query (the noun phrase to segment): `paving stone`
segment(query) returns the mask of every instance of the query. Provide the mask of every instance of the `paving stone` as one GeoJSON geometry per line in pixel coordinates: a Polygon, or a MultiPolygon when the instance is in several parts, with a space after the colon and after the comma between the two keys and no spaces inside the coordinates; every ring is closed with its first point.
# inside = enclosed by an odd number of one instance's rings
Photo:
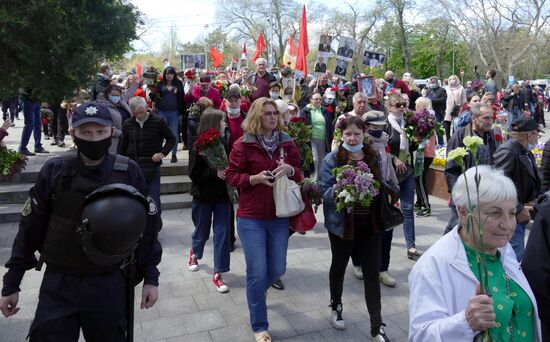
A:
{"type": "Polygon", "coordinates": [[[222,315],[218,310],[211,310],[209,311],[201,311],[193,313],[180,316],[180,325],[183,321],[189,334],[218,328],[227,327],[222,315]]]}
{"type": "Polygon", "coordinates": [[[185,324],[182,325],[181,316],[177,316],[173,317],[165,317],[141,322],[142,331],[144,338],[148,341],[152,341],[157,340],[162,338],[166,338],[184,335],[188,333],[186,329],[185,324]]]}
{"type": "Polygon", "coordinates": [[[212,342],[212,340],[208,332],[202,332],[197,334],[185,335],[169,338],[165,341],[170,342],[212,342]]]}
{"type": "Polygon", "coordinates": [[[254,341],[252,329],[247,325],[236,325],[238,326],[229,327],[218,329],[214,329],[209,331],[210,336],[213,342],[239,341],[246,342],[252,342],[254,341]]]}
{"type": "Polygon", "coordinates": [[[318,310],[311,310],[313,311],[301,312],[293,315],[289,315],[287,319],[290,324],[298,334],[303,334],[321,330],[325,329],[331,326],[329,320],[324,317],[322,313],[318,310]]]}

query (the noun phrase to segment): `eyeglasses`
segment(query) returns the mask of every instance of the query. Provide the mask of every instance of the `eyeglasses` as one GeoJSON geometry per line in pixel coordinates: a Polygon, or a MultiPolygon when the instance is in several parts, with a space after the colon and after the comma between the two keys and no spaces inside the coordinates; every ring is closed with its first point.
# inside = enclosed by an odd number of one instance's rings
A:
{"type": "Polygon", "coordinates": [[[279,115],[280,113],[277,111],[267,111],[262,114],[265,116],[270,116],[275,117],[279,115]]]}
{"type": "Polygon", "coordinates": [[[403,108],[407,106],[407,104],[405,103],[396,103],[394,106],[397,108],[403,108]]]}

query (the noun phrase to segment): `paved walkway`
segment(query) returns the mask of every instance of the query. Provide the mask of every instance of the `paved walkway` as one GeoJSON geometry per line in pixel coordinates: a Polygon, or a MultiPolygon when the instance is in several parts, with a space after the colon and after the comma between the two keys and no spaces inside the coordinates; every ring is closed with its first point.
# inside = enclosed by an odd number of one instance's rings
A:
{"type": "MultiPolygon", "coordinates": [[[[163,211],[164,229],[159,233],[164,252],[160,270],[160,300],[153,308],[145,311],[137,310],[135,324],[136,341],[192,342],[213,341],[245,342],[253,340],[249,324],[245,290],[245,266],[243,252],[239,242],[236,249],[231,255],[231,271],[223,276],[231,291],[225,294],[216,293],[214,285],[210,282],[213,264],[211,241],[207,244],[199,272],[189,272],[186,267],[187,256],[191,243],[192,224],[190,209],[163,211]]],[[[331,257],[329,242],[326,231],[322,225],[323,218],[320,210],[317,216],[319,222],[314,230],[303,236],[296,234],[290,238],[286,274],[283,278],[286,287],[285,291],[269,290],[268,303],[270,330],[274,341],[366,341],[370,335],[370,326],[363,294],[363,283],[354,276],[350,265],[345,279],[343,299],[344,315],[347,325],[344,331],[334,330],[330,323],[328,274],[331,257]]],[[[395,230],[391,257],[390,272],[399,282],[396,288],[382,287],[382,314],[391,341],[406,341],[408,328],[408,287],[407,276],[415,263],[407,258],[403,232],[400,228],[395,230]]],[[[42,275],[35,271],[28,271],[24,279],[19,304],[21,311],[15,316],[9,319],[0,318],[0,342],[23,341],[36,308],[38,291],[42,275]]],[[[440,237],[450,214],[446,202],[432,197],[432,217],[416,219],[417,248],[424,251],[440,237]]],[[[12,243],[18,228],[17,224],[0,224],[0,264],[4,264],[9,257],[12,243]]],[[[16,142],[11,139],[17,135],[17,127],[8,140],[8,146],[16,149],[16,142]]],[[[140,286],[135,293],[138,300],[141,296],[140,286]]],[[[0,274],[6,272],[2,265],[0,274]]]]}

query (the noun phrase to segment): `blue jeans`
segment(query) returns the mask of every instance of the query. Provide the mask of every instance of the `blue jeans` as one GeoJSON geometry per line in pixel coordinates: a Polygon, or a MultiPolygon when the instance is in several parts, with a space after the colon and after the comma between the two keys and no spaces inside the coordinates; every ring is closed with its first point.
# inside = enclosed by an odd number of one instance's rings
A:
{"type": "Polygon", "coordinates": [[[267,311],[265,291],[278,279],[286,272],[286,260],[290,222],[288,218],[280,218],[269,220],[237,217],[237,228],[245,256],[246,265],[247,289],[247,299],[250,316],[250,322],[254,332],[264,331],[268,329],[267,311]]]}
{"type": "Polygon", "coordinates": [[[158,211],[161,212],[160,191],[160,166],[156,168],[153,178],[149,184],[148,185],[148,194],[155,202],[158,211]]]}
{"type": "Polygon", "coordinates": [[[192,207],[192,219],[195,226],[195,229],[192,235],[192,249],[197,258],[201,259],[203,255],[204,247],[210,235],[210,228],[213,228],[214,239],[213,243],[214,247],[214,272],[228,272],[230,263],[230,230],[229,221],[231,205],[229,202],[215,203],[207,203],[193,202],[192,207]],[[214,219],[212,224],[212,214],[214,219]]]}
{"type": "MultiPolygon", "coordinates": [[[[35,145],[35,150],[42,148],[41,139],[41,128],[42,130],[41,114],[39,110],[24,110],[24,127],[22,133],[21,144],[19,148],[20,151],[27,149],[27,146],[29,142],[32,133],[34,139],[35,145]]],[[[37,103],[33,105],[39,106],[37,103]]],[[[30,103],[25,105],[31,105],[30,103]]]]}
{"type": "Polygon", "coordinates": [[[407,246],[407,249],[415,248],[415,234],[414,213],[413,209],[414,195],[415,186],[414,177],[412,173],[408,177],[399,184],[400,188],[400,193],[401,209],[403,214],[404,220],[403,226],[404,234],[407,246]]]}
{"type": "Polygon", "coordinates": [[[159,115],[165,119],[167,123],[169,128],[176,138],[176,143],[175,143],[173,148],[172,149],[172,155],[176,156],[177,150],[178,135],[179,125],[179,115],[177,111],[163,112],[165,111],[159,111],[159,115]]]}
{"type": "Polygon", "coordinates": [[[516,228],[512,237],[510,241],[511,246],[512,246],[517,258],[518,262],[521,262],[524,252],[524,246],[525,228],[525,224],[517,224],[516,228]]]}

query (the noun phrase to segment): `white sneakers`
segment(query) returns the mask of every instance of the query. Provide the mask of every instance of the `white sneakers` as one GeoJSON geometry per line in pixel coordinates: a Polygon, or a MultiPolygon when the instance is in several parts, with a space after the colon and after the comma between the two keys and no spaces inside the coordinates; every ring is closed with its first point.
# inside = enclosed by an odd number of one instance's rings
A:
{"type": "Polygon", "coordinates": [[[341,330],[345,329],[345,322],[342,315],[343,308],[341,303],[337,305],[336,310],[332,310],[332,305],[330,305],[331,309],[331,323],[335,329],[341,330]]]}
{"type": "Polygon", "coordinates": [[[391,277],[387,271],[383,272],[380,272],[379,275],[379,281],[385,285],[389,287],[395,287],[396,285],[396,280],[392,277],[391,277]]]}

